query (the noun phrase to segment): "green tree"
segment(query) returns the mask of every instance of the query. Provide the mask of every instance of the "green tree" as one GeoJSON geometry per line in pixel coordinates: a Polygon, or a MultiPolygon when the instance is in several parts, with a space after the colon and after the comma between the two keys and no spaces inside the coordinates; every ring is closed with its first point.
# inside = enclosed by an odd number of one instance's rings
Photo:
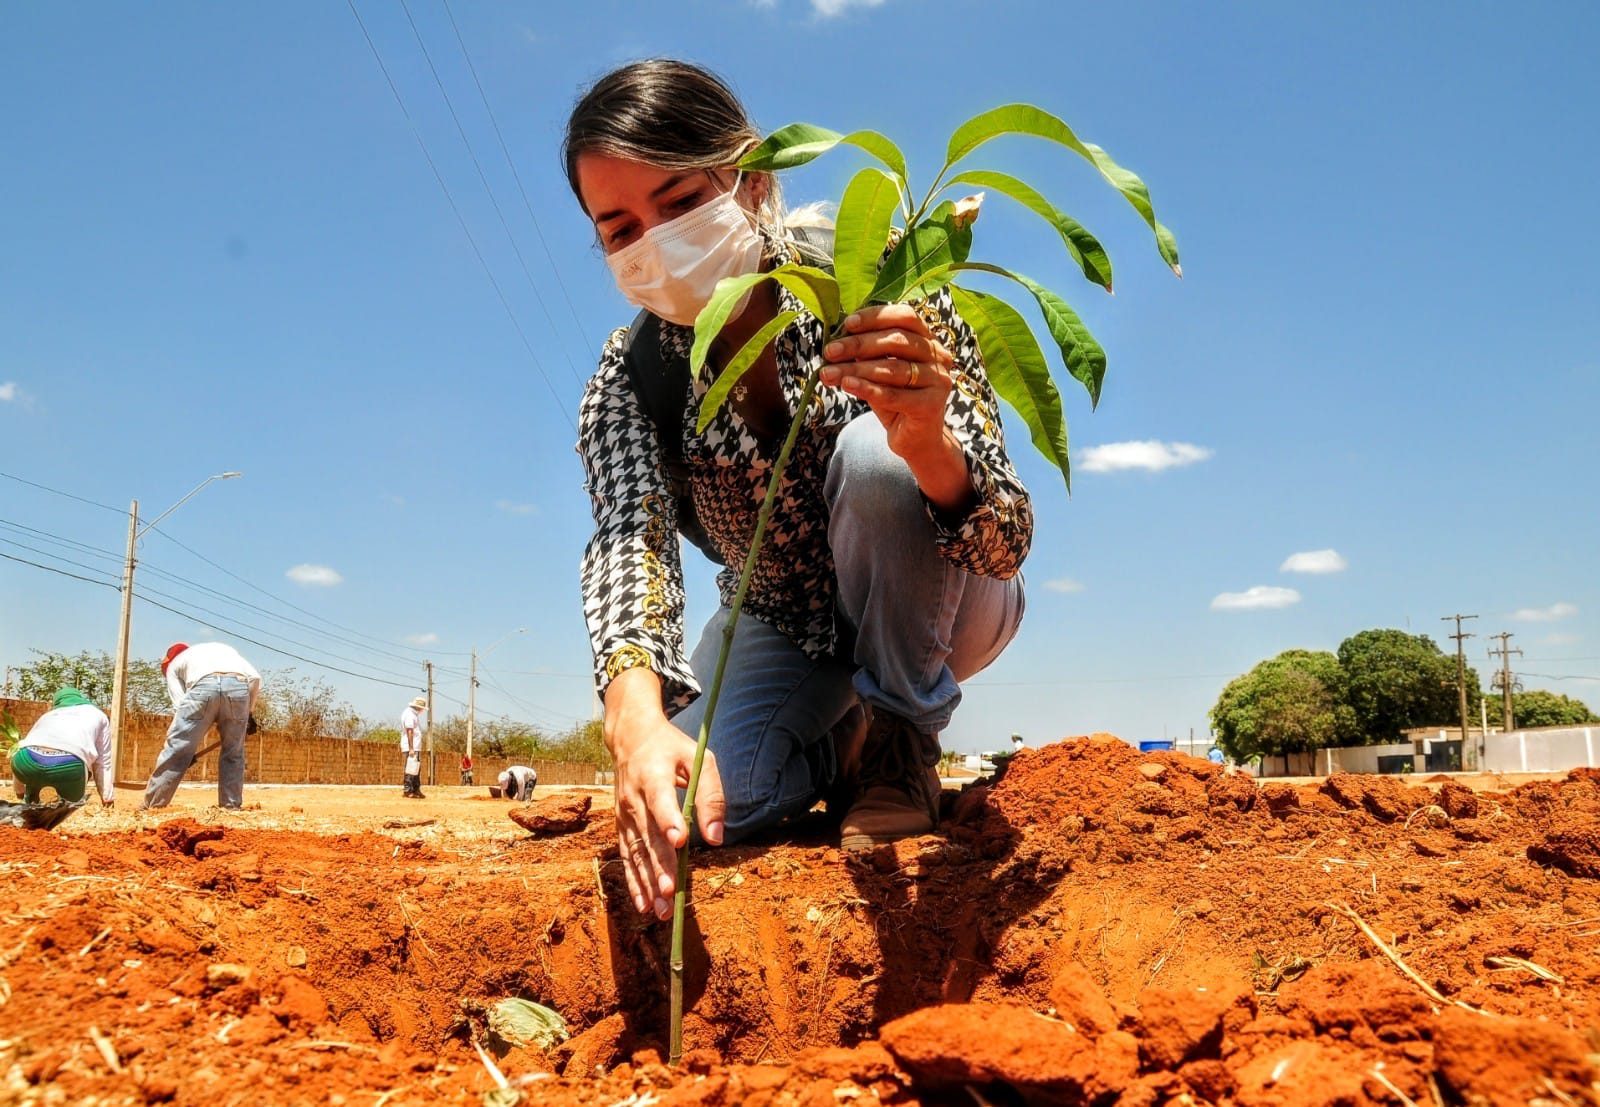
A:
{"type": "MultiPolygon", "coordinates": [[[[109,653],[84,651],[76,655],[32,650],[38,659],[16,671],[20,698],[47,702],[62,686],[76,687],[103,709],[109,710],[114,690],[114,659],[109,653]]],[[[171,713],[169,694],[158,663],[142,659],[130,659],[127,674],[128,708],[132,711],[153,714],[171,713]]]]}
{"type": "Polygon", "coordinates": [[[1355,732],[1355,719],[1343,696],[1343,676],[1337,657],[1326,651],[1289,650],[1261,663],[1225,687],[1210,714],[1218,745],[1233,761],[1244,762],[1256,757],[1284,756],[1348,742],[1355,732]]]}
{"type": "Polygon", "coordinates": [[[1600,722],[1600,718],[1584,702],[1568,696],[1545,690],[1531,690],[1513,694],[1513,717],[1515,726],[1519,728],[1550,726],[1579,725],[1600,722]]]}
{"type": "Polygon", "coordinates": [[[297,677],[292,667],[263,674],[260,691],[253,712],[263,730],[296,738],[328,737],[354,739],[362,736],[369,726],[350,704],[342,700],[331,686],[316,677],[297,677]]]}
{"type": "MultiPolygon", "coordinates": [[[[1346,698],[1364,743],[1373,744],[1401,741],[1406,728],[1459,723],[1456,658],[1442,652],[1430,637],[1393,629],[1371,629],[1346,638],[1338,647],[1338,660],[1343,673],[1346,698]]],[[[1467,667],[1469,710],[1475,709],[1481,695],[1476,671],[1467,667]]]]}
{"type": "Polygon", "coordinates": [[[614,765],[603,740],[603,725],[600,719],[591,719],[576,724],[571,728],[548,740],[540,756],[553,760],[593,763],[603,770],[610,770],[614,765]]]}

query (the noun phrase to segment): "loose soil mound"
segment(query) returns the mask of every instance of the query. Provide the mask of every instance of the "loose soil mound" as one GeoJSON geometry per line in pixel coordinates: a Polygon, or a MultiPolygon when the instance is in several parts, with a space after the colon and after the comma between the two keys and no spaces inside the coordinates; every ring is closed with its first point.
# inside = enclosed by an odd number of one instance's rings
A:
{"type": "Polygon", "coordinates": [[[1337,774],[1318,787],[1263,786],[1182,754],[1142,753],[1103,735],[1021,753],[998,784],[952,793],[941,833],[849,858],[803,827],[784,842],[698,852],[683,1068],[663,1067],[668,928],[629,911],[609,817],[597,813],[562,836],[454,836],[446,826],[336,835],[262,828],[257,817],[182,819],[109,833],[0,831],[1,1102],[34,1103],[477,1104],[495,1086],[471,1045],[493,1001],[517,995],[559,1010],[575,1036],[552,1052],[512,1051],[499,1065],[527,1102],[608,1107],[660,1104],[1200,1104],[1594,1104],[1600,1046],[1600,777],[1590,772],[1501,794],[1407,785],[1392,779],[1337,774]]]}

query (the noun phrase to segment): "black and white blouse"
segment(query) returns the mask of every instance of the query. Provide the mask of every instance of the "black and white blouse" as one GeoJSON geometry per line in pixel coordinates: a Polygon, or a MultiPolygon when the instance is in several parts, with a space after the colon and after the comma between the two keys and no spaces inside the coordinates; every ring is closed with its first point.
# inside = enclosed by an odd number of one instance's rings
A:
{"type": "MultiPolygon", "coordinates": [[[[701,691],[689,667],[683,624],[685,594],[674,498],[669,492],[655,427],[630,385],[621,354],[626,327],[612,333],[581,401],[578,444],[596,524],[581,563],[581,588],[600,691],[623,669],[645,664],[661,677],[666,710],[676,711],[701,691]]],[[[868,405],[838,389],[819,385],[787,467],[743,611],[777,629],[812,657],[826,656],[836,648],[836,582],[827,533],[824,481],[838,434],[854,417],[872,417],[868,405]]],[[[945,420],[964,453],[977,504],[958,520],[929,508],[941,554],[955,566],[978,575],[1007,579],[1019,571],[1032,539],[1031,501],[1006,454],[996,397],[986,376],[975,337],[955,311],[947,290],[917,306],[931,330],[954,354],[956,367],[945,420]]],[[[694,431],[700,402],[713,378],[707,370],[694,380],[682,422],[683,455],[691,470],[695,512],[727,564],[716,580],[723,605],[732,601],[780,443],[759,440],[729,403],[721,406],[702,436],[694,431]]],[[[823,325],[780,285],[781,309],[802,313],[775,341],[779,376],[791,418],[809,370],[822,355],[823,325]]],[[[664,360],[688,356],[694,330],[664,322],[660,330],[664,360]]]]}

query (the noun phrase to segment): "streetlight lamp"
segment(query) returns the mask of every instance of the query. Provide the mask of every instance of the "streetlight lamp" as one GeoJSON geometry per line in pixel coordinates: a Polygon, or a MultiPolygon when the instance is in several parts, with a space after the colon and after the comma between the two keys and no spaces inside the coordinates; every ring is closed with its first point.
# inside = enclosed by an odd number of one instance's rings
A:
{"type": "MultiPolygon", "coordinates": [[[[475,720],[475,690],[477,686],[476,669],[479,654],[474,647],[471,653],[467,730],[466,741],[466,757],[470,760],[472,755],[475,720]]],[[[522,627],[509,632],[501,637],[483,652],[484,657],[509,638],[517,634],[525,633],[528,628],[522,627]]]]}
{"type": "Polygon", "coordinates": [[[121,592],[121,610],[118,639],[113,678],[113,698],[111,718],[111,763],[113,788],[120,768],[120,754],[125,701],[130,629],[137,542],[151,529],[213,481],[240,477],[243,473],[230,471],[208,477],[161,514],[141,528],[139,524],[137,499],[131,502],[124,577],[121,592]]]}

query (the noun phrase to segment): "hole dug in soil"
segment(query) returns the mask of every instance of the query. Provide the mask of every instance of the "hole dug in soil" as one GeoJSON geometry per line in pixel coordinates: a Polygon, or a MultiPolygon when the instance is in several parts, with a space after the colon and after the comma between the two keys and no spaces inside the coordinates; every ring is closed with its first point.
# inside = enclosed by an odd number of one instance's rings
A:
{"type": "Polygon", "coordinates": [[[519,995],[560,1011],[574,1036],[552,1052],[513,1051],[499,1065],[527,1102],[608,1107],[660,1104],[1240,1104],[1596,1104],[1600,979],[1600,773],[1493,794],[1337,774],[1319,787],[1256,783],[1185,755],[1142,752],[1103,735],[1024,751],[999,784],[951,795],[940,834],[848,858],[818,837],[697,852],[684,1067],[664,1067],[668,929],[629,910],[607,816],[566,837],[326,834],[174,821],[132,832],[35,834],[0,827],[0,1103],[477,1104],[495,1087],[468,1040],[484,1004],[519,995]]]}

